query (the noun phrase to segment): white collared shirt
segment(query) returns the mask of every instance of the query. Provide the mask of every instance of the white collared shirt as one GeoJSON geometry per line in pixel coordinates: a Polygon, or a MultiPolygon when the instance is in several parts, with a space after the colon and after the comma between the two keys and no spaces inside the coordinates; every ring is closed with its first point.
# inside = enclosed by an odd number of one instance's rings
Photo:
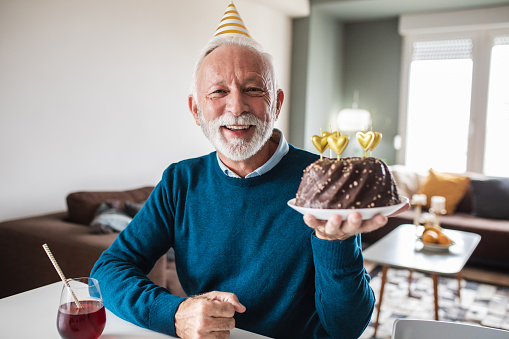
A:
{"type": "MultiPolygon", "coordinates": [[[[275,152],[269,160],[264,164],[252,172],[248,174],[245,178],[250,178],[260,176],[266,173],[276,166],[283,157],[287,154],[289,150],[289,146],[282,132],[278,129],[274,129],[273,134],[270,138],[275,138],[274,134],[279,133],[279,137],[280,135],[278,146],[275,152]]],[[[241,178],[238,175],[226,167],[220,159],[218,153],[217,156],[218,164],[225,175],[236,178],[241,178]]]]}

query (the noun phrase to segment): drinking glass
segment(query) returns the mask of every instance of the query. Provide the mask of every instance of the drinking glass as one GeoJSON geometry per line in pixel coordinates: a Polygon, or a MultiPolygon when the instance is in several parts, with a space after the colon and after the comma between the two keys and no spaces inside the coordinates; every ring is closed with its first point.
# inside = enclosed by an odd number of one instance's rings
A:
{"type": "Polygon", "coordinates": [[[97,339],[102,333],[104,329],[106,321],[106,314],[98,282],[95,278],[83,277],[81,278],[67,279],[71,289],[64,285],[61,292],[60,302],[57,317],[57,328],[61,337],[65,339],[97,339]],[[74,298],[73,292],[82,307],[78,307],[74,298]]]}

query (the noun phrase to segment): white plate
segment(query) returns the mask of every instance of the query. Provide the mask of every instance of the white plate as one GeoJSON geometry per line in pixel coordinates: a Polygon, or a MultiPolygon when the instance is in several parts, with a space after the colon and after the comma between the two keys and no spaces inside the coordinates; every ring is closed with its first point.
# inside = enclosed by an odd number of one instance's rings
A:
{"type": "Polygon", "coordinates": [[[387,216],[395,212],[409,202],[409,198],[402,196],[401,195],[399,204],[383,207],[379,207],[356,209],[320,209],[300,207],[295,205],[295,198],[289,200],[287,204],[292,208],[304,215],[305,214],[311,214],[318,219],[323,220],[327,220],[332,215],[339,215],[345,220],[351,212],[359,212],[364,220],[370,219],[376,215],[379,214],[387,216]]]}
{"type": "Polygon", "coordinates": [[[422,242],[421,238],[417,240],[422,244],[423,251],[424,250],[438,252],[448,251],[451,246],[454,245],[454,242],[448,245],[437,244],[433,244],[422,242]]]}

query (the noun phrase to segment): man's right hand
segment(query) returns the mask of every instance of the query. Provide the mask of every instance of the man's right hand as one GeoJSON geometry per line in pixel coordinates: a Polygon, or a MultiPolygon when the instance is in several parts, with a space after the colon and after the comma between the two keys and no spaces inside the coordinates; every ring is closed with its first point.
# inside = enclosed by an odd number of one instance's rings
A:
{"type": "Polygon", "coordinates": [[[233,317],[236,312],[243,313],[246,309],[239,301],[236,295],[232,293],[215,291],[188,298],[180,304],[175,315],[175,326],[177,336],[181,338],[229,338],[230,332],[235,326],[235,321],[233,317]]]}

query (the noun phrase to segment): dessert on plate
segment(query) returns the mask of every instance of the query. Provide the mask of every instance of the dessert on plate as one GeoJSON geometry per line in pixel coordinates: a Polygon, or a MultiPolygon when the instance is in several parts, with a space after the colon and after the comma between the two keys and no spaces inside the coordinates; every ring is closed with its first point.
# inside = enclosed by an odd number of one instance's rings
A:
{"type": "Polygon", "coordinates": [[[302,179],[296,195],[295,206],[319,209],[353,209],[383,207],[399,204],[400,199],[395,182],[386,164],[378,158],[370,157],[348,157],[339,159],[333,159],[323,158],[312,163],[304,170],[302,179]]]}

